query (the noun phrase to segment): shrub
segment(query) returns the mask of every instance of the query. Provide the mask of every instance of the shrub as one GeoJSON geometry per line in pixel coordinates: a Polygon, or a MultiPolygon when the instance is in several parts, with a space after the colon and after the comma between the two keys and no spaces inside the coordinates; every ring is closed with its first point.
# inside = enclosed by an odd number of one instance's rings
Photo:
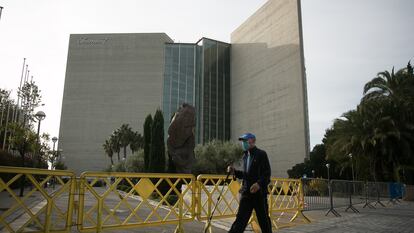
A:
{"type": "Polygon", "coordinates": [[[162,111],[158,109],[155,114],[152,124],[151,131],[151,143],[150,147],[149,168],[148,172],[164,172],[166,167],[165,149],[164,134],[164,120],[163,116],[162,111]]]}
{"type": "MultiPolygon", "coordinates": [[[[168,195],[166,198],[165,198],[168,203],[172,206],[179,200],[178,196],[173,194],[168,195]]],[[[164,203],[165,205],[167,204],[165,203],[164,203]]]]}
{"type": "Polygon", "coordinates": [[[142,149],[140,149],[132,155],[127,158],[126,161],[125,166],[125,170],[128,172],[140,173],[145,171],[144,156],[144,150],[142,149]]]}
{"type": "Polygon", "coordinates": [[[55,165],[55,170],[67,170],[67,166],[64,164],[65,163],[61,161],[57,161],[55,165]]]}
{"type": "Polygon", "coordinates": [[[238,144],[228,141],[224,142],[222,141],[214,140],[203,145],[197,145],[195,149],[195,156],[197,161],[193,170],[193,173],[197,175],[202,173],[211,174],[224,174],[227,166],[234,163],[239,164],[242,156],[243,152],[241,148],[238,144]]]}
{"type": "Polygon", "coordinates": [[[325,195],[328,189],[328,186],[327,181],[326,183],[325,180],[312,179],[309,184],[309,188],[308,192],[313,193],[314,193],[321,196],[321,195],[325,195]]]}

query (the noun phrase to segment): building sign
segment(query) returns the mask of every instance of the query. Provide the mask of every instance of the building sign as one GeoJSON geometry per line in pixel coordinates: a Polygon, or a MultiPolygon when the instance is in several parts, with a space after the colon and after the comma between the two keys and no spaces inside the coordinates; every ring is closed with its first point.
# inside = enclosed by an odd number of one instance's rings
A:
{"type": "Polygon", "coordinates": [[[83,37],[79,39],[78,42],[79,45],[103,45],[110,39],[108,38],[91,38],[83,37]]]}

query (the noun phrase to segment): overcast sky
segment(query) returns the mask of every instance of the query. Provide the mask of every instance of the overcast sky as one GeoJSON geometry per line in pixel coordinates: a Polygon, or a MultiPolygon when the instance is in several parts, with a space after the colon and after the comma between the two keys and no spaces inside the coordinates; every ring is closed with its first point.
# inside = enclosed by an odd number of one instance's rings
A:
{"type": "MultiPolygon", "coordinates": [[[[58,136],[69,37],[70,33],[120,33],[165,32],[177,42],[194,42],[203,36],[229,42],[231,32],[259,8],[267,0],[174,0],[125,0],[121,1],[109,0],[35,0],[0,0],[0,6],[4,7],[0,23],[0,88],[12,89],[14,97],[19,83],[23,57],[27,58],[29,68],[41,90],[45,106],[41,108],[47,116],[42,126],[42,131],[58,136]]],[[[354,108],[361,98],[363,85],[380,71],[394,67],[401,68],[414,56],[414,0],[302,0],[305,61],[307,77],[309,108],[310,136],[312,146],[320,142],[326,128],[330,127],[333,120],[349,109],[354,108]]]]}

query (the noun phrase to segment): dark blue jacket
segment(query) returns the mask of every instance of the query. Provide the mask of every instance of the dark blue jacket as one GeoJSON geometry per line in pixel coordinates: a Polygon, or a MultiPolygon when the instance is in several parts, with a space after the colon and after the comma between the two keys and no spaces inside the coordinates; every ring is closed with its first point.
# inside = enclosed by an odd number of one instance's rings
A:
{"type": "Polygon", "coordinates": [[[236,178],[244,180],[242,186],[239,193],[250,193],[250,186],[257,182],[260,186],[260,190],[264,195],[268,193],[267,187],[270,181],[271,170],[268,157],[266,152],[257,148],[258,147],[254,147],[249,150],[251,158],[251,163],[249,171],[245,172],[246,171],[247,157],[247,152],[248,151],[244,152],[243,161],[243,170],[235,170],[234,173],[236,178]]]}

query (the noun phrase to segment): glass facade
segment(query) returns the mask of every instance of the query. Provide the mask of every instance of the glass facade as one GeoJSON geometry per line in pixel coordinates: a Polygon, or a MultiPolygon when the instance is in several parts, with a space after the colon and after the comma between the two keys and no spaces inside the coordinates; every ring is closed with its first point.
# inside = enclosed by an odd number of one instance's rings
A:
{"type": "Polygon", "coordinates": [[[165,135],[167,135],[168,126],[171,118],[182,103],[189,103],[196,107],[196,143],[202,143],[207,142],[213,139],[225,140],[229,140],[230,136],[230,44],[204,38],[195,44],[188,44],[178,43],[166,44],[165,53],[165,66],[163,100],[163,109],[165,120],[165,135]]]}

